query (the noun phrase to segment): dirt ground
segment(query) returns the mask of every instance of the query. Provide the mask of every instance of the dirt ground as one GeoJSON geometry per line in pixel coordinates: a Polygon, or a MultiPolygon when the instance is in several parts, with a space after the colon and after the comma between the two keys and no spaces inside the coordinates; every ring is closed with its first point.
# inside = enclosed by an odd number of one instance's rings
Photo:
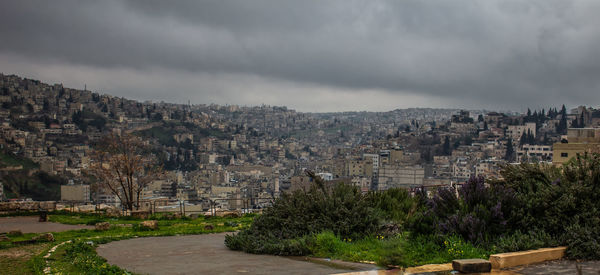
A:
{"type": "Polygon", "coordinates": [[[0,250],[0,274],[31,274],[32,272],[27,264],[27,261],[40,253],[50,245],[46,243],[44,244],[37,244],[15,247],[7,249],[0,250]]]}
{"type": "Polygon", "coordinates": [[[4,232],[8,232],[14,230],[19,230],[24,233],[34,233],[55,232],[59,232],[71,230],[82,229],[93,229],[93,226],[81,225],[69,225],[57,223],[47,222],[39,222],[37,216],[29,216],[25,217],[0,217],[0,233],[4,232]]]}

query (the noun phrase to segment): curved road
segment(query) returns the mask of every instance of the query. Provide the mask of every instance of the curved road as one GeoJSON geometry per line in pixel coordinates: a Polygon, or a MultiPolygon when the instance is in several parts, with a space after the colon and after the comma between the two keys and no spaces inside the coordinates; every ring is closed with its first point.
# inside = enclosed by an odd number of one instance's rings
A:
{"type": "Polygon", "coordinates": [[[110,264],[116,265],[132,272],[146,274],[236,274],[240,273],[255,274],[330,274],[350,272],[352,270],[337,269],[329,266],[277,256],[248,254],[243,252],[229,250],[224,244],[224,237],[226,233],[217,234],[140,238],[113,242],[99,246],[97,250],[98,254],[107,259],[110,264]]]}

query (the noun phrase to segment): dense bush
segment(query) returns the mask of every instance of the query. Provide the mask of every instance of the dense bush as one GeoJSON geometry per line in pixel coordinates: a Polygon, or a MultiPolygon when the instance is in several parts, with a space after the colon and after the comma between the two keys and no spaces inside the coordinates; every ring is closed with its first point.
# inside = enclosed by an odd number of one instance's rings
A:
{"type": "Polygon", "coordinates": [[[391,222],[396,223],[395,228],[404,223],[416,209],[415,200],[404,190],[394,189],[384,193],[361,193],[359,188],[341,183],[333,186],[326,186],[324,181],[310,173],[314,182],[308,190],[298,190],[290,194],[284,194],[260,215],[255,220],[250,228],[246,229],[235,235],[226,237],[226,244],[229,248],[254,253],[265,253],[283,255],[303,255],[309,252],[308,248],[300,248],[305,242],[304,237],[322,232],[329,231],[342,238],[360,239],[377,233],[385,222],[391,222]]]}
{"type": "Polygon", "coordinates": [[[497,182],[514,190],[516,195],[516,206],[513,212],[512,226],[513,230],[521,230],[526,229],[535,232],[546,232],[554,244],[568,245],[567,257],[578,259],[600,259],[599,245],[600,239],[597,232],[600,232],[600,154],[584,154],[576,157],[567,162],[561,169],[541,164],[526,164],[506,167],[502,173],[504,180],[497,182]]]}
{"type": "Polygon", "coordinates": [[[345,185],[341,183],[336,185],[332,188],[325,188],[323,183],[319,178],[317,184],[313,184],[307,191],[299,190],[291,194],[284,194],[273,203],[272,207],[266,208],[262,215],[257,217],[250,228],[246,229],[235,235],[226,237],[226,245],[233,249],[241,249],[247,252],[256,253],[285,254],[304,254],[308,249],[299,249],[293,239],[328,230],[340,236],[352,238],[356,238],[376,232],[380,223],[380,216],[357,187],[345,185]]]}
{"type": "Polygon", "coordinates": [[[564,217],[561,217],[564,209],[561,209],[558,201],[561,195],[561,189],[560,170],[552,166],[541,164],[523,164],[519,165],[510,165],[505,167],[501,173],[503,180],[493,182],[493,184],[505,186],[510,189],[514,190],[516,207],[512,213],[512,217],[510,225],[511,229],[541,230],[550,234],[556,235],[558,230],[562,230],[564,217]]]}
{"type": "Polygon", "coordinates": [[[414,219],[411,227],[416,234],[428,234],[435,233],[445,235],[459,235],[465,240],[480,244],[485,243],[491,239],[506,232],[514,202],[514,194],[511,190],[500,185],[486,187],[482,177],[473,177],[460,187],[457,194],[453,188],[442,188],[430,199],[422,198],[421,202],[426,204],[423,214],[418,218],[414,219]]]}
{"type": "Polygon", "coordinates": [[[572,259],[585,260],[596,260],[600,259],[600,235],[599,237],[600,227],[583,226],[576,224],[566,228],[563,237],[563,243],[568,246],[567,256],[572,259]]]}
{"type": "Polygon", "coordinates": [[[406,189],[396,188],[389,189],[384,192],[371,192],[367,194],[366,199],[369,200],[369,204],[375,209],[384,220],[401,225],[405,224],[415,213],[417,210],[417,199],[413,198],[406,189]]]}
{"type": "Polygon", "coordinates": [[[557,246],[559,242],[550,235],[544,231],[541,230],[531,231],[523,233],[518,229],[516,232],[502,236],[495,241],[494,250],[497,252],[504,252],[521,251],[541,248],[551,246],[557,246]]]}

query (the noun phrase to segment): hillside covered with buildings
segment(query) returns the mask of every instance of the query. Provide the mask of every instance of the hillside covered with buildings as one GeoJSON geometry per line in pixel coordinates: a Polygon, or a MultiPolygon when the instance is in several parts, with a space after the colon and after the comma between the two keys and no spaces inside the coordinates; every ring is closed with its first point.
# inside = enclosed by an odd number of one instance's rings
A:
{"type": "Polygon", "coordinates": [[[524,114],[425,108],[403,109],[381,112],[303,113],[285,107],[189,104],[173,104],[162,102],[141,102],[85,90],[79,90],[10,75],[0,75],[0,164],[2,199],[57,200],[119,205],[119,201],[113,194],[94,185],[86,172],[97,142],[106,135],[127,133],[141,137],[152,149],[152,154],[167,170],[166,177],[152,181],[143,192],[144,201],[161,201],[166,207],[171,200],[186,201],[204,211],[213,203],[219,209],[260,208],[282,192],[305,188],[311,183],[304,172],[307,168],[325,179],[359,186],[363,192],[400,187],[410,189],[423,186],[432,189],[442,186],[458,186],[473,176],[497,177],[501,165],[517,162],[553,162],[559,165],[578,153],[598,151],[600,142],[600,110],[582,106],[571,110],[551,106],[547,109],[528,111],[524,114]]]}

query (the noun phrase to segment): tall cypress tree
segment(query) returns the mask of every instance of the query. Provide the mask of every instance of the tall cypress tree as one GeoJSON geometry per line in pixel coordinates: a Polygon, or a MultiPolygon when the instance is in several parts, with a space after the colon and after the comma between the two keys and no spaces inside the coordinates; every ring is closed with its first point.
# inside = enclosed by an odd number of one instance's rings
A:
{"type": "Polygon", "coordinates": [[[508,161],[513,161],[514,149],[511,137],[510,139],[509,137],[506,147],[507,146],[504,159],[508,161]]]}
{"type": "Polygon", "coordinates": [[[557,127],[557,132],[560,134],[566,134],[568,126],[567,125],[567,117],[566,108],[564,104],[562,106],[561,113],[560,111],[561,118],[559,123],[557,127]]]}
{"type": "Polygon", "coordinates": [[[524,131],[520,138],[519,143],[521,147],[522,145],[527,143],[527,135],[524,131]]]}
{"type": "Polygon", "coordinates": [[[450,137],[446,136],[443,145],[443,154],[446,155],[451,155],[452,153],[452,151],[449,138],[450,137]]]}

